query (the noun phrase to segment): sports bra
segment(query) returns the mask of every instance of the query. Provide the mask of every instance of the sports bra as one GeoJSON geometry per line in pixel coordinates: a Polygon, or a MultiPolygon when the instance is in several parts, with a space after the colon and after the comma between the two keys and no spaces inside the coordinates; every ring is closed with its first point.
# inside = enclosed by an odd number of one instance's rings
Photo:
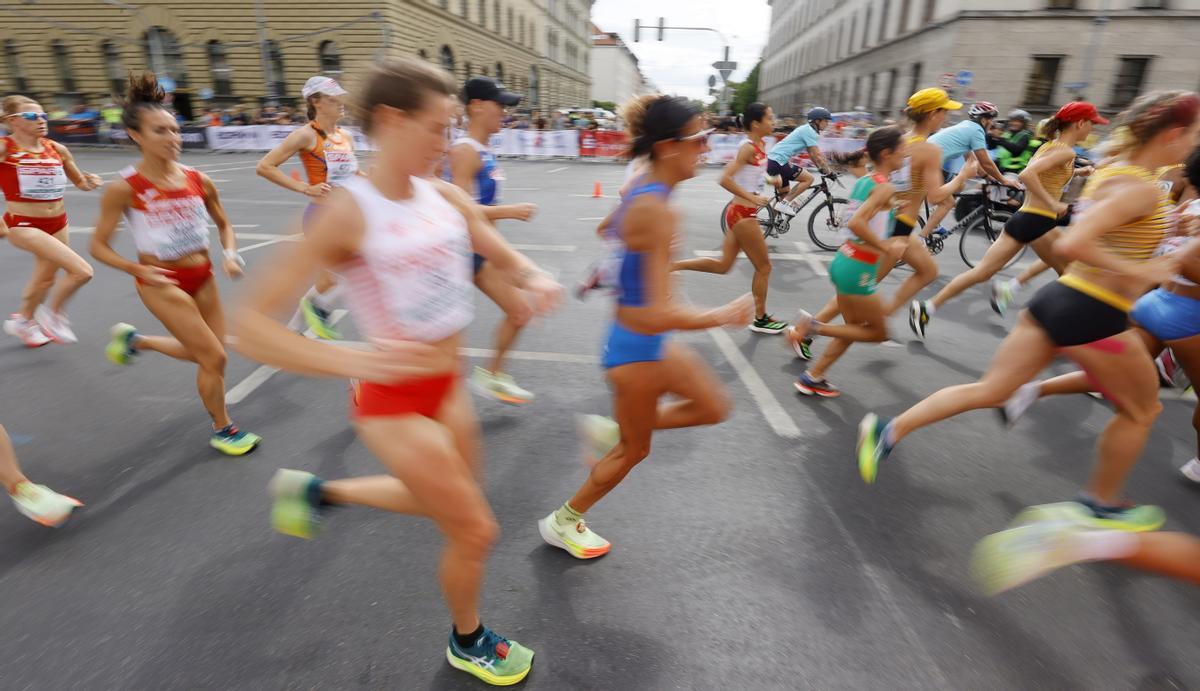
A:
{"type": "Polygon", "coordinates": [[[194,169],[182,165],[185,181],[183,188],[166,190],[157,187],[132,166],[128,166],[119,173],[133,191],[132,203],[122,213],[139,253],[153,256],[163,261],[175,261],[192,254],[208,250],[209,244],[208,214],[206,208],[202,175],[194,169]]]}
{"type": "MultiPolygon", "coordinates": [[[[1074,155],[1060,166],[1039,173],[1038,178],[1052,200],[1060,200],[1064,189],[1074,175],[1074,155]]],[[[1053,141],[1044,144],[1035,152],[1028,165],[1032,165],[1036,161],[1051,151],[1056,151],[1064,148],[1070,148],[1067,144],[1057,141],[1053,141]]],[[[1027,202],[1019,211],[1057,218],[1058,214],[1051,210],[1032,206],[1027,202]]]]}
{"type": "Polygon", "coordinates": [[[472,251],[466,219],[429,181],[412,176],[413,196],[404,200],[392,200],[383,196],[368,179],[356,176],[342,185],[351,194],[363,215],[365,232],[357,255],[337,270],[345,277],[351,312],[360,328],[368,337],[429,342],[440,341],[463,330],[473,318],[472,251]]]}
{"type": "Polygon", "coordinates": [[[745,138],[741,144],[750,143],[754,150],[754,156],[751,164],[744,165],[732,176],[735,183],[744,190],[752,194],[761,194],[765,183],[764,177],[766,168],[767,155],[761,146],[752,142],[749,138],[745,138]]]}
{"type": "MultiPolygon", "coordinates": [[[[642,306],[646,304],[644,268],[644,252],[631,250],[622,242],[616,250],[619,267],[617,274],[617,301],[620,306],[642,306]]],[[[626,211],[631,203],[638,197],[644,194],[653,194],[664,200],[669,199],[670,191],[663,183],[642,183],[640,179],[621,201],[613,217],[612,226],[618,238],[623,238],[622,228],[626,211]]]]}
{"type": "Polygon", "coordinates": [[[314,131],[318,141],[312,150],[300,152],[300,158],[310,185],[314,185],[323,183],[338,186],[358,173],[357,159],[354,153],[353,139],[351,135],[339,127],[335,133],[324,133],[313,121],[308,124],[314,131]]]}
{"type": "Polygon", "coordinates": [[[469,136],[463,136],[454,141],[454,146],[467,143],[478,152],[482,164],[475,175],[475,198],[478,203],[487,206],[496,205],[499,200],[499,182],[505,179],[494,155],[487,147],[469,136]]]}
{"type": "Polygon", "coordinates": [[[9,135],[0,139],[4,143],[6,151],[0,163],[0,191],[8,202],[50,202],[63,200],[67,182],[62,159],[51,140],[43,138],[38,139],[43,151],[35,152],[23,149],[9,135]]]}

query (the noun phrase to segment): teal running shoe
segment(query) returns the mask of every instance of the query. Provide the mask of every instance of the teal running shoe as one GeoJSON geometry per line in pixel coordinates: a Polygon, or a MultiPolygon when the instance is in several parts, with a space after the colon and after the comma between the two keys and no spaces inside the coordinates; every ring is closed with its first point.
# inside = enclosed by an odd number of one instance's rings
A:
{"type": "Polygon", "coordinates": [[[892,446],[888,444],[884,438],[884,431],[890,419],[881,418],[873,413],[868,413],[859,424],[857,447],[857,459],[861,477],[865,483],[872,484],[876,480],[879,464],[886,459],[892,450],[892,446]]]}
{"type": "Polygon", "coordinates": [[[459,647],[452,628],[450,635],[446,656],[450,665],[494,686],[509,686],[521,682],[530,672],[535,652],[514,641],[500,636],[487,627],[483,627],[483,633],[468,647],[459,647]]]}
{"type": "Polygon", "coordinates": [[[256,449],[262,441],[261,436],[240,430],[232,423],[224,428],[214,431],[210,440],[210,446],[229,456],[241,456],[249,453],[256,449]]]}

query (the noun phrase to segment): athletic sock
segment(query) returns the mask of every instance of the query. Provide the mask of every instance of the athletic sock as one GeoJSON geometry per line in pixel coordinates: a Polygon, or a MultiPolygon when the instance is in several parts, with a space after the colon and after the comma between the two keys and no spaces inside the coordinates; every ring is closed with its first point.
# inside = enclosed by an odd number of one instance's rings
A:
{"type": "Polygon", "coordinates": [[[481,622],[474,631],[466,634],[460,634],[455,626],[452,625],[453,635],[458,646],[462,648],[470,648],[478,638],[483,634],[484,628],[481,622]]]}
{"type": "Polygon", "coordinates": [[[555,522],[560,526],[564,526],[577,523],[583,519],[583,514],[572,508],[568,503],[564,503],[563,506],[554,513],[555,522]]]}
{"type": "Polygon", "coordinates": [[[1080,561],[1106,561],[1128,557],[1132,555],[1137,551],[1139,540],[1139,534],[1125,531],[1084,531],[1071,536],[1069,548],[1080,561]]]}
{"type": "Polygon", "coordinates": [[[1016,295],[1022,287],[1023,285],[1018,278],[1014,277],[1007,281],[1007,286],[1010,291],[1013,295],[1016,295]]]}
{"type": "Polygon", "coordinates": [[[935,313],[938,307],[930,300],[926,300],[923,304],[926,312],[929,317],[932,317],[935,313]]]}
{"type": "Polygon", "coordinates": [[[889,421],[884,427],[881,433],[880,438],[884,445],[889,449],[893,448],[897,442],[896,435],[894,428],[894,421],[889,421]]]}

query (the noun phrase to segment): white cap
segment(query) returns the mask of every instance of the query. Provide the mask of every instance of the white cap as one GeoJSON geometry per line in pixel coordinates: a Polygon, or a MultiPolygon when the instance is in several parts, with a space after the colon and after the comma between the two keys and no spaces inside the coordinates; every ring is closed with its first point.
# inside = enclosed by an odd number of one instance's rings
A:
{"type": "Polygon", "coordinates": [[[337,81],[329,77],[321,76],[313,76],[306,81],[302,89],[302,97],[306,99],[313,95],[320,94],[331,96],[340,96],[349,93],[341,87],[337,81]]]}

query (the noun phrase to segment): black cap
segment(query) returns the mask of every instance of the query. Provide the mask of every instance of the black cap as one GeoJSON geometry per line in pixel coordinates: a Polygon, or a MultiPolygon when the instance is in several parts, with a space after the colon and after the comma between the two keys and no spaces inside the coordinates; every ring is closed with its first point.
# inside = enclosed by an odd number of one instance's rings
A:
{"type": "Polygon", "coordinates": [[[510,107],[516,106],[522,99],[521,95],[507,91],[499,81],[490,77],[473,77],[466,82],[463,89],[463,102],[469,104],[471,100],[492,101],[496,102],[503,106],[510,107]]]}

